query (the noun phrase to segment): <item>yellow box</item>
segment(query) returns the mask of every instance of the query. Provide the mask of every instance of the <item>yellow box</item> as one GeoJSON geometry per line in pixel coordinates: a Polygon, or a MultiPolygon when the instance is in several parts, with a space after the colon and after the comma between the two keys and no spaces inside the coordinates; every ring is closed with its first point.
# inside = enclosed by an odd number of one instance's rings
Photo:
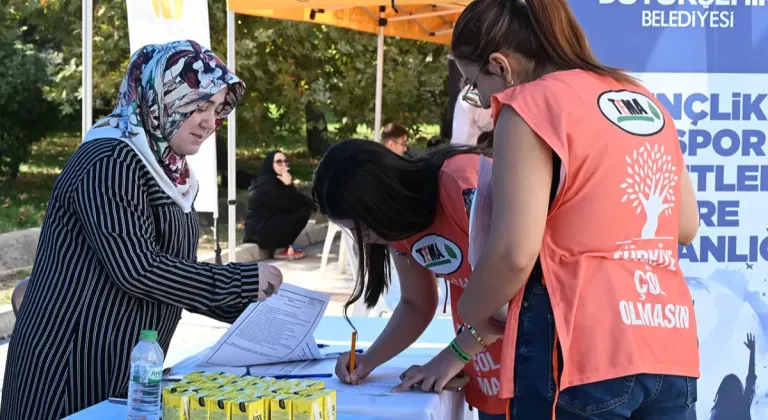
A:
{"type": "Polygon", "coordinates": [[[274,399],[278,395],[267,392],[263,393],[255,393],[251,396],[256,397],[261,399],[265,401],[265,409],[267,414],[271,413],[271,406],[274,401],[274,399]]]}
{"type": "Polygon", "coordinates": [[[238,378],[232,380],[228,382],[228,385],[239,388],[244,388],[250,385],[250,383],[247,379],[238,377],[238,378]]]}
{"type": "Polygon", "coordinates": [[[270,420],[293,420],[293,400],[298,396],[294,395],[277,395],[270,402],[270,420]]]}
{"type": "Polygon", "coordinates": [[[232,385],[233,384],[228,384],[226,385],[221,385],[214,388],[211,389],[213,389],[220,393],[220,395],[228,394],[234,392],[235,392],[242,388],[232,385]]]}
{"type": "Polygon", "coordinates": [[[214,390],[202,390],[189,397],[189,420],[209,420],[209,405],[215,404],[215,400],[221,393],[217,392],[214,390]]]}
{"type": "Polygon", "coordinates": [[[325,389],[325,386],[324,381],[315,379],[308,379],[304,380],[301,380],[299,386],[307,388],[316,390],[320,390],[325,389]]]}
{"type": "Polygon", "coordinates": [[[294,388],[285,389],[283,393],[287,394],[302,395],[309,394],[316,390],[314,390],[309,388],[301,387],[292,387],[294,388]]]}
{"type": "Polygon", "coordinates": [[[205,378],[205,374],[202,372],[196,371],[198,372],[192,372],[183,376],[182,382],[187,382],[189,383],[201,380],[205,378]]]}
{"type": "Polygon", "coordinates": [[[254,382],[249,382],[242,388],[247,389],[266,391],[271,387],[271,384],[266,383],[254,382]]]}
{"type": "Polygon", "coordinates": [[[292,416],[293,414],[292,420],[324,420],[325,416],[324,412],[325,398],[324,396],[308,394],[309,395],[299,395],[292,401],[293,411],[292,416]]]}
{"type": "Polygon", "coordinates": [[[208,407],[208,420],[232,420],[231,411],[231,405],[227,403],[228,396],[227,394],[223,394],[209,399],[205,402],[208,407]]]}
{"type": "Polygon", "coordinates": [[[254,396],[233,396],[226,400],[231,412],[231,420],[270,420],[270,414],[267,399],[254,396]]]}
{"type": "Polygon", "coordinates": [[[324,398],[324,406],[323,410],[324,416],[324,420],[337,420],[337,405],[336,390],[330,389],[323,389],[323,390],[314,391],[313,395],[320,396],[324,398]]]}
{"type": "Polygon", "coordinates": [[[272,385],[270,386],[264,390],[266,393],[277,394],[282,394],[286,392],[289,388],[276,386],[272,385]]]}
{"type": "Polygon", "coordinates": [[[172,420],[188,420],[186,416],[187,409],[190,397],[194,397],[195,393],[190,391],[178,392],[166,392],[167,388],[163,391],[162,407],[163,419],[172,420]]]}
{"type": "Polygon", "coordinates": [[[283,388],[290,388],[294,387],[299,386],[301,381],[297,379],[286,379],[282,380],[277,380],[273,385],[274,387],[283,388]]]}

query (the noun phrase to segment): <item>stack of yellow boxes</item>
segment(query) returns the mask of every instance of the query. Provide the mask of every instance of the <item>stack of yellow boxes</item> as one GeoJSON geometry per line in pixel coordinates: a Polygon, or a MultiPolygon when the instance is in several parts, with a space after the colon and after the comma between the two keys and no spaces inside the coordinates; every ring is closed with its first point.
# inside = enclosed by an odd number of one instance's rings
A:
{"type": "Polygon", "coordinates": [[[277,380],[265,377],[244,377],[223,373],[213,373],[195,372],[185,376],[181,382],[166,386],[163,390],[163,420],[336,420],[336,390],[326,389],[322,380],[277,380]]]}

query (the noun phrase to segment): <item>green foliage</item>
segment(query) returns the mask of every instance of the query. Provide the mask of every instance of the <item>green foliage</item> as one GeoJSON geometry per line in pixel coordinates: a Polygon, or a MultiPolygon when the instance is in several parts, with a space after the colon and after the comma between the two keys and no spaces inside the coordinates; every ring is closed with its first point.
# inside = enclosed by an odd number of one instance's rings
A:
{"type": "MultiPolygon", "coordinates": [[[[239,15],[236,35],[237,73],[248,85],[247,96],[238,108],[238,144],[246,146],[282,146],[306,143],[305,103],[310,102],[325,111],[336,139],[354,135],[360,126],[373,127],[374,115],[376,59],[376,36],[339,28],[239,15]]],[[[11,0],[12,6],[17,5],[15,16],[8,23],[23,22],[25,39],[40,51],[47,51],[51,84],[45,88],[46,96],[57,105],[64,118],[60,123],[71,129],[79,125],[81,85],[81,3],[67,0],[48,0],[42,3],[11,0]]],[[[438,124],[445,100],[444,83],[447,70],[445,46],[407,40],[387,38],[385,45],[385,70],[383,110],[383,122],[395,121],[411,128],[415,135],[419,134],[421,124],[438,124]]],[[[94,0],[93,67],[94,119],[111,112],[119,84],[130,57],[126,6],[124,0],[94,0]]],[[[222,59],[226,59],[226,1],[208,0],[212,48],[222,59]]]]}
{"type": "MultiPolygon", "coordinates": [[[[37,51],[34,46],[25,42],[21,28],[15,30],[4,25],[4,29],[0,33],[0,61],[8,70],[0,86],[0,106],[3,110],[0,119],[0,181],[17,178],[20,164],[27,159],[32,144],[41,139],[54,125],[58,114],[56,108],[44,98],[45,84],[49,82],[45,54],[37,51]]],[[[4,10],[0,22],[4,24],[18,16],[19,11],[12,3],[9,8],[4,10]]]]}

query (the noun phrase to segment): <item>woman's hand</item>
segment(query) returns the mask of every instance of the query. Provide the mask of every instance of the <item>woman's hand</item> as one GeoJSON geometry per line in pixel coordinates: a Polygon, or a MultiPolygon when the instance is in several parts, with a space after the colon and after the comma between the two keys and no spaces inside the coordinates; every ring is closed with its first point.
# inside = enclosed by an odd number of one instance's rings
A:
{"type": "Polygon", "coordinates": [[[365,354],[357,354],[355,358],[355,365],[353,371],[349,373],[350,352],[344,352],[338,357],[335,370],[336,376],[344,383],[356,385],[362,382],[375,368],[365,354]]]}
{"type": "Polygon", "coordinates": [[[424,366],[416,366],[408,370],[401,384],[394,388],[392,392],[401,392],[409,389],[420,382],[421,391],[441,393],[446,384],[464,368],[465,364],[455,356],[449,348],[446,348],[424,366]]]}
{"type": "Polygon", "coordinates": [[[292,183],[292,176],[289,171],[289,168],[285,168],[285,169],[281,174],[276,177],[286,185],[291,185],[292,183]]]}
{"type": "Polygon", "coordinates": [[[259,273],[259,286],[258,301],[263,301],[275,294],[276,294],[282,283],[283,277],[281,270],[273,265],[266,263],[262,263],[258,263],[259,273]]]}

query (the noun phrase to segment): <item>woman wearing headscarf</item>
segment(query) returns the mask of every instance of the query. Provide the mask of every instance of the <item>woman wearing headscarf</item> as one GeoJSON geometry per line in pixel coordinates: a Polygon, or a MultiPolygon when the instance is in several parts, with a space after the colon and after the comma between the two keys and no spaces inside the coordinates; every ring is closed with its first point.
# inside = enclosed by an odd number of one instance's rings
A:
{"type": "Polygon", "coordinates": [[[193,205],[199,186],[184,156],[196,153],[203,142],[211,135],[244,94],[244,85],[212,52],[189,40],[161,45],[148,45],[134,54],[120,88],[118,102],[112,114],[95,124],[65,167],[54,186],[43,227],[33,271],[15,327],[8,354],[0,415],[1,420],[60,419],[111,397],[127,396],[130,353],[144,328],[158,331],[158,342],[166,353],[183,309],[232,323],[250,302],[266,299],[281,284],[282,276],[277,268],[257,263],[214,265],[195,262],[200,226],[193,205]]]}
{"type": "Polygon", "coordinates": [[[300,193],[293,184],[288,161],[284,153],[280,151],[275,151],[266,155],[262,166],[260,175],[254,179],[249,189],[248,207],[245,223],[245,237],[244,242],[258,244],[260,248],[267,251],[276,258],[292,258],[296,259],[304,257],[304,252],[293,243],[306,225],[315,206],[313,201],[307,196],[300,193]]]}

